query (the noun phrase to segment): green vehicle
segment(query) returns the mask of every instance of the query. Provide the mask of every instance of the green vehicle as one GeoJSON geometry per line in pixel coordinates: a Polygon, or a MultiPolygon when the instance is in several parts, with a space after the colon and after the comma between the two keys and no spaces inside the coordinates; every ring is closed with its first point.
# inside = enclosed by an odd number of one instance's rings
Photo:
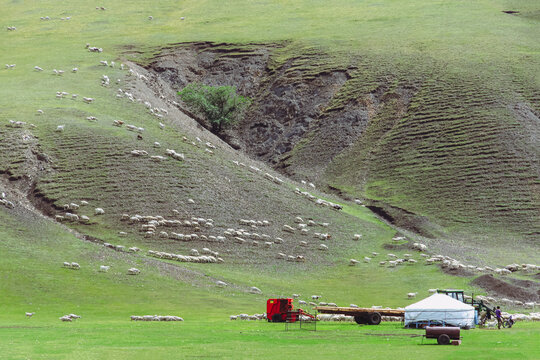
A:
{"type": "MultiPolygon", "coordinates": [[[[483,317],[480,319],[478,319],[478,315],[485,311],[488,318],[495,314],[495,310],[489,307],[481,300],[474,300],[474,294],[472,294],[470,298],[465,298],[464,290],[448,289],[438,289],[436,293],[445,294],[457,300],[470,305],[474,307],[476,311],[476,317],[475,322],[478,326],[478,324],[483,325],[487,317],[483,317]]],[[[507,319],[503,319],[503,326],[506,328],[511,328],[514,322],[511,316],[507,319]]]]}

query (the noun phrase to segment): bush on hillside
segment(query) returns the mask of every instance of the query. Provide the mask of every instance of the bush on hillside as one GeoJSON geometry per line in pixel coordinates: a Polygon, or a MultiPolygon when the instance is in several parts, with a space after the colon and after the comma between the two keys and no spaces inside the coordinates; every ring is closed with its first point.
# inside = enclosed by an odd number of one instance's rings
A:
{"type": "Polygon", "coordinates": [[[178,93],[182,100],[191,108],[206,118],[210,123],[214,132],[219,133],[225,127],[237,122],[241,116],[250,104],[251,100],[236,93],[236,87],[232,86],[209,86],[198,83],[191,83],[178,93]]]}

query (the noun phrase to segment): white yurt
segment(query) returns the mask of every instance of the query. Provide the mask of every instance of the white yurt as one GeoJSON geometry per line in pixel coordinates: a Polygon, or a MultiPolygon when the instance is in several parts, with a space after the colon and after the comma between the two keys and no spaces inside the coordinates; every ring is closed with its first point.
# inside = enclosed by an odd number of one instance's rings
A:
{"type": "Polygon", "coordinates": [[[472,328],[475,324],[475,310],[473,306],[464,303],[444,294],[433,294],[433,295],[418,302],[405,307],[405,327],[416,327],[420,325],[436,325],[455,326],[463,328],[472,328]]]}

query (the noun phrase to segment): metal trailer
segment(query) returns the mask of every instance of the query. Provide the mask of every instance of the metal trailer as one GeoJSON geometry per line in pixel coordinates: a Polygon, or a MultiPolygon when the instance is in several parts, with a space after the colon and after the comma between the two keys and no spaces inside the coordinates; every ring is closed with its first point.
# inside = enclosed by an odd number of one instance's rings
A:
{"type": "Polygon", "coordinates": [[[405,311],[397,309],[382,309],[364,308],[342,307],[318,306],[313,308],[320,313],[327,314],[341,314],[349,316],[353,316],[356,323],[358,324],[379,325],[383,316],[391,316],[404,318],[405,311]]]}
{"type": "Polygon", "coordinates": [[[441,326],[433,327],[429,326],[425,328],[426,334],[422,336],[428,339],[437,339],[437,343],[440,345],[451,345],[449,344],[459,345],[461,344],[460,329],[459,327],[447,327],[441,326]]]}

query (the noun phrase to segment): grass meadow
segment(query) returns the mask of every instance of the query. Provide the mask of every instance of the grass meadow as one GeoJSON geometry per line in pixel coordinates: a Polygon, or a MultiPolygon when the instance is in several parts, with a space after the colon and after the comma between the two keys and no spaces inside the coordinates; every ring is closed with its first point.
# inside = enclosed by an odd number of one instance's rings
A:
{"type": "MultiPolygon", "coordinates": [[[[0,38],[0,64],[16,64],[15,69],[0,69],[0,176],[27,180],[26,145],[20,143],[20,135],[2,126],[10,119],[36,124],[32,133],[41,150],[54,158],[51,170],[41,175],[36,188],[58,206],[74,199],[89,199],[116,216],[128,207],[140,212],[166,209],[166,203],[197,195],[198,190],[221,182],[225,173],[214,173],[215,168],[231,161],[229,155],[208,156],[202,149],[193,150],[180,141],[184,130],[172,125],[162,132],[141,104],[117,101],[114,88],[100,86],[100,77],[105,72],[122,87],[126,81],[126,71],[99,66],[99,61],[147,61],[163,46],[178,42],[207,41],[245,44],[283,42],[293,44],[286,48],[364,56],[374,67],[377,61],[411,67],[417,59],[433,59],[446,63],[448,71],[470,69],[488,75],[494,85],[498,81],[497,69],[504,68],[527,79],[532,89],[540,86],[538,7],[534,1],[438,1],[424,0],[402,1],[227,1],[129,1],[108,0],[97,4],[77,0],[29,2],[0,0],[1,27],[16,26],[16,31],[5,31],[0,38]],[[135,160],[126,159],[125,150],[159,141],[191,156],[187,165],[176,163],[159,168],[138,168],[135,160]],[[147,144],[139,144],[130,134],[109,125],[115,118],[146,128],[147,144]],[[79,101],[54,98],[57,90],[79,95],[79,101]],[[523,10],[521,19],[501,12],[514,6],[523,10]],[[84,48],[86,43],[105,49],[102,54],[90,53],[84,48]],[[59,136],[53,129],[66,123],[66,132],[59,136]],[[82,95],[97,99],[91,105],[81,102],[82,95]],[[182,195],[171,196],[162,190],[175,188],[182,195]],[[52,76],[52,68],[65,70],[64,76],[52,76]],[[200,180],[192,178],[192,171],[208,174],[200,180]],[[95,115],[99,120],[95,125],[84,118],[95,115]],[[44,115],[36,117],[36,109],[43,109],[44,115]],[[34,66],[45,68],[43,72],[34,71],[34,66]]],[[[406,299],[406,293],[418,291],[418,299],[428,295],[427,288],[455,287],[478,293],[483,291],[468,284],[472,278],[447,276],[437,267],[417,266],[381,270],[375,261],[353,267],[346,265],[351,256],[359,259],[373,251],[383,253],[395,232],[363,207],[346,204],[342,215],[328,214],[313,205],[293,197],[291,189],[272,187],[226,166],[226,177],[243,189],[243,194],[216,186],[200,197],[208,212],[224,211],[224,218],[237,216],[239,211],[272,213],[271,205],[255,209],[251,200],[261,198],[291,211],[275,215],[280,219],[309,212],[320,219],[327,215],[336,225],[337,245],[357,231],[364,231],[366,241],[336,247],[336,251],[319,257],[315,266],[250,260],[250,251],[222,265],[166,263],[140,255],[122,254],[78,238],[66,228],[20,207],[14,212],[0,206],[0,359],[142,359],[213,358],[236,359],[342,358],[489,359],[540,359],[540,324],[520,323],[510,330],[494,331],[477,329],[463,332],[463,344],[458,347],[420,346],[422,331],[403,329],[396,322],[374,327],[345,323],[320,323],[316,332],[288,331],[279,323],[228,321],[231,314],[264,312],[267,297],[300,294],[302,299],[319,292],[325,300],[343,304],[405,306],[415,301],[406,299]],[[179,315],[186,321],[175,323],[130,323],[129,315],[179,315]],[[212,199],[239,198],[235,211],[212,206],[212,199]],[[73,312],[83,317],[72,323],[61,323],[57,318],[73,312]],[[74,272],[61,267],[63,261],[78,261],[82,269],[74,272]],[[141,268],[141,275],[132,278],[125,273],[129,267],[141,268]],[[255,284],[263,290],[263,295],[249,294],[246,290],[255,284]],[[98,273],[100,263],[112,265],[109,273],[98,273]],[[215,287],[216,279],[232,284],[226,288],[215,287]],[[36,315],[28,320],[23,313],[34,311],[36,315]]],[[[154,243],[134,233],[124,240],[118,238],[119,222],[104,218],[88,226],[72,226],[81,232],[107,241],[149,249],[188,251],[191,244],[154,243]]],[[[538,261],[537,242],[515,248],[514,258],[538,261]]],[[[408,249],[399,247],[391,251],[401,256],[408,249]]],[[[506,256],[499,254],[494,260],[502,266],[506,256]]]]}

